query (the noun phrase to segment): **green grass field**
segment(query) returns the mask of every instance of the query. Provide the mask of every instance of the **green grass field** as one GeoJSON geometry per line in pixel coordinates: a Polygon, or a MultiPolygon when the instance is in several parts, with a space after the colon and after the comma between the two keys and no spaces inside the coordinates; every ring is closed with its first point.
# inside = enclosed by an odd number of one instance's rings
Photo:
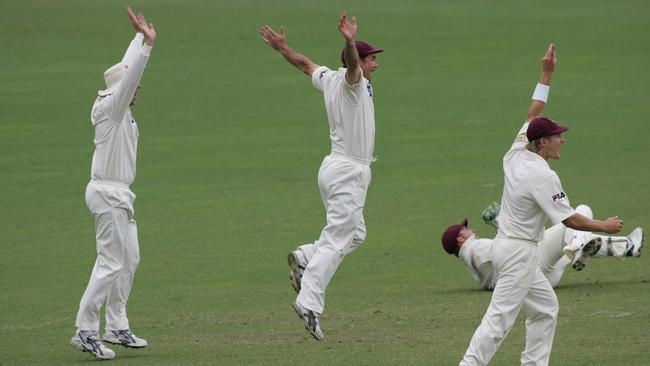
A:
{"type": "MultiPolygon", "coordinates": [[[[598,218],[617,215],[625,219],[624,235],[638,225],[650,230],[650,155],[647,151],[650,83],[649,3],[645,0],[597,1],[370,1],[138,1],[130,3],[155,23],[159,36],[143,79],[139,105],[133,109],[140,128],[136,207],[142,260],[128,305],[132,329],[151,343],[145,350],[116,349],[114,365],[455,365],[459,361],[490,300],[490,293],[479,289],[460,262],[440,249],[440,231],[466,216],[484,237],[494,233],[480,222],[480,210],[500,197],[502,186],[501,157],[524,119],[539,72],[539,61],[549,42],[557,42],[558,60],[546,113],[570,127],[560,161],[552,161],[573,204],[589,203],[598,218]],[[259,26],[285,24],[290,45],[316,62],[336,68],[343,41],[336,27],[342,9],[359,18],[359,36],[384,49],[374,81],[378,157],[365,209],[368,234],[365,244],[343,262],[328,289],[322,327],[328,339],[316,343],[289,307],[295,296],[287,280],[286,253],[296,245],[316,240],[325,220],[315,177],[322,159],[329,151],[328,129],[321,95],[306,78],[260,40],[259,26]]],[[[133,34],[124,9],[128,2],[22,0],[0,2],[0,365],[78,365],[93,359],[69,346],[79,302],[95,259],[94,225],[83,200],[93,149],[89,112],[97,90],[103,88],[102,71],[120,59],[133,34]]],[[[593,259],[581,273],[568,270],[558,290],[560,312],[551,365],[650,365],[650,255],[624,261],[593,259]]],[[[524,326],[520,319],[490,365],[516,365],[524,343],[524,326]]]]}

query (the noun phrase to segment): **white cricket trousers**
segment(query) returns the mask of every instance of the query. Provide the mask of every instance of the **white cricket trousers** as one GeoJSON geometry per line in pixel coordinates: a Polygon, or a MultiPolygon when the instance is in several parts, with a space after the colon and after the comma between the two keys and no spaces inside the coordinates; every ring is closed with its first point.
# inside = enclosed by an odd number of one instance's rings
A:
{"type": "Polygon", "coordinates": [[[526,317],[526,346],[521,355],[521,365],[548,365],[553,341],[559,307],[557,298],[549,282],[537,266],[537,243],[518,239],[497,237],[492,247],[492,260],[498,274],[498,279],[488,308],[480,325],[472,337],[468,348],[460,365],[487,365],[511,329],[521,309],[526,317]]]}
{"type": "MultiPolygon", "coordinates": [[[[563,248],[573,242],[576,242],[581,245],[586,243],[592,239],[592,232],[574,230],[565,226],[560,222],[545,231],[543,240],[539,242],[538,249],[538,254],[539,266],[549,281],[552,287],[557,286],[566,268],[572,261],[566,257],[563,248]]],[[[589,218],[593,218],[593,213],[590,207],[586,205],[580,205],[576,207],[576,212],[581,214],[589,218]]]]}
{"type": "Polygon", "coordinates": [[[363,219],[363,212],[367,191],[371,178],[371,173],[369,165],[345,157],[328,155],[322,162],[318,176],[318,182],[321,195],[326,211],[326,225],[322,231],[320,237],[314,244],[315,250],[306,267],[301,282],[301,289],[296,301],[305,308],[321,314],[324,308],[325,289],[345,255],[351,252],[362,243],[365,238],[365,225],[363,219]]]}
{"type": "Polygon", "coordinates": [[[90,211],[95,216],[97,258],[86,289],[81,300],[76,320],[76,327],[81,330],[99,330],[101,305],[106,302],[106,330],[120,330],[130,328],[126,313],[126,305],[133,281],[134,275],[139,263],[139,246],[137,236],[137,226],[134,218],[133,203],[136,197],[127,186],[118,183],[92,180],[86,188],[86,203],[90,211]]]}

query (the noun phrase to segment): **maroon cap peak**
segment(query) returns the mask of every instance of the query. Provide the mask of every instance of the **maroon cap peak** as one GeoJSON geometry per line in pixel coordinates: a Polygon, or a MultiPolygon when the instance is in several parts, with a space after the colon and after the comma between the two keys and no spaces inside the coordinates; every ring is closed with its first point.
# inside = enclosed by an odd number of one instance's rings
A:
{"type": "MultiPolygon", "coordinates": [[[[369,43],[368,42],[356,40],[355,44],[358,54],[361,59],[371,54],[380,53],[384,51],[383,49],[376,48],[369,43]]],[[[343,55],[344,49],[341,52],[341,61],[344,66],[346,65],[345,60],[343,55]]]]}
{"type": "Polygon", "coordinates": [[[458,257],[459,252],[460,248],[458,245],[457,239],[462,228],[467,227],[468,223],[467,217],[458,224],[452,225],[447,228],[443,233],[441,239],[443,248],[447,253],[456,255],[458,257]]]}
{"type": "Polygon", "coordinates": [[[527,131],[527,137],[529,141],[533,141],[543,137],[558,134],[569,130],[569,127],[567,126],[558,125],[555,121],[547,117],[536,117],[530,121],[527,131]]]}

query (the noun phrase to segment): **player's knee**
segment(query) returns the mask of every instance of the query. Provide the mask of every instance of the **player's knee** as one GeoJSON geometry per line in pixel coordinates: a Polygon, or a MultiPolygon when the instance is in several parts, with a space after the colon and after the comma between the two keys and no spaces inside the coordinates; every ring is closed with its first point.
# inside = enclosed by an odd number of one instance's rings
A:
{"type": "Polygon", "coordinates": [[[548,307],[547,313],[549,317],[556,321],[558,317],[559,311],[559,303],[557,299],[558,298],[554,298],[554,301],[551,302],[548,307]]]}
{"type": "Polygon", "coordinates": [[[326,236],[324,239],[319,242],[318,250],[327,255],[332,257],[336,257],[340,258],[344,256],[345,252],[345,247],[342,247],[340,242],[335,241],[334,238],[330,238],[326,236]]]}
{"type": "Polygon", "coordinates": [[[345,256],[346,252],[344,249],[338,248],[335,251],[337,258],[341,259],[345,256]]]}
{"type": "Polygon", "coordinates": [[[124,264],[122,260],[118,258],[108,258],[100,256],[98,259],[98,273],[99,277],[103,277],[108,279],[112,279],[117,277],[124,267],[124,264]]]}
{"type": "Polygon", "coordinates": [[[589,218],[593,218],[593,214],[592,210],[589,206],[584,204],[581,204],[576,207],[576,212],[580,214],[589,218]]]}
{"type": "Polygon", "coordinates": [[[131,259],[131,266],[133,270],[137,269],[139,265],[140,261],[140,258],[139,253],[136,253],[131,259]]]}

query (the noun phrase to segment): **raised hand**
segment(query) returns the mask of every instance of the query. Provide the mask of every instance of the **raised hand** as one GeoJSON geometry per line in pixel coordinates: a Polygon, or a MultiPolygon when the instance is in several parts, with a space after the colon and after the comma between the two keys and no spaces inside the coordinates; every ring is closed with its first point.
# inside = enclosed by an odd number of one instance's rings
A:
{"type": "Polygon", "coordinates": [[[355,16],[352,16],[350,23],[347,18],[347,12],[344,11],[341,16],[339,22],[338,28],[340,32],[347,41],[353,41],[357,33],[357,21],[355,16]]]}
{"type": "Polygon", "coordinates": [[[280,26],[280,33],[276,33],[272,28],[270,28],[267,24],[260,29],[260,33],[265,43],[272,47],[272,48],[276,50],[280,50],[286,47],[286,38],[284,26],[280,26]]]}
{"type": "Polygon", "coordinates": [[[557,62],[557,56],[555,50],[555,44],[551,43],[548,48],[544,56],[541,61],[542,67],[542,71],[548,73],[552,73],[557,62]]]}
{"type": "Polygon", "coordinates": [[[137,17],[138,24],[142,31],[145,37],[145,43],[150,46],[153,46],[157,37],[157,34],[155,29],[153,23],[147,23],[147,22],[143,14],[139,13],[137,17]]]}
{"type": "Polygon", "coordinates": [[[152,23],[147,23],[146,19],[142,13],[138,13],[137,16],[131,7],[127,7],[127,12],[133,27],[138,33],[142,33],[145,37],[145,41],[149,46],[153,45],[156,39],[156,32],[154,27],[152,23]]]}
{"type": "Polygon", "coordinates": [[[131,7],[127,7],[127,12],[133,27],[137,33],[143,33],[141,26],[136,15],[131,7]]]}

